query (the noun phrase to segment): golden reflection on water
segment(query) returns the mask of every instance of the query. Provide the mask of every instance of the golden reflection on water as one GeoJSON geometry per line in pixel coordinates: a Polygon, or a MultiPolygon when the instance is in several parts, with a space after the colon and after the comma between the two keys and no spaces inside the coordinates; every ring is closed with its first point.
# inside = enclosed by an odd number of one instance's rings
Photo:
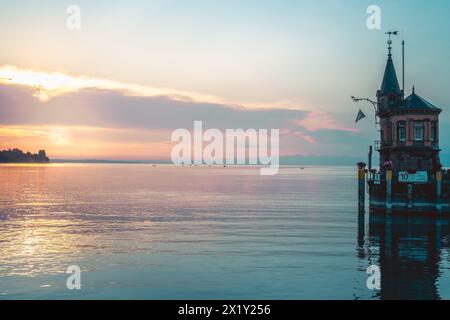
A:
{"type": "Polygon", "coordinates": [[[64,272],[64,262],[77,256],[80,250],[75,246],[81,235],[66,232],[73,221],[49,215],[49,207],[58,206],[62,199],[54,196],[46,187],[47,171],[48,166],[56,167],[61,165],[55,164],[5,164],[0,166],[0,201],[1,205],[0,214],[0,276],[31,276],[64,272]]]}
{"type": "MultiPolygon", "coordinates": [[[[76,260],[99,253],[146,252],[153,249],[152,243],[165,239],[166,234],[153,232],[154,220],[164,220],[164,213],[173,213],[188,202],[192,195],[164,190],[168,175],[159,173],[147,180],[140,177],[142,171],[148,173],[149,166],[78,164],[7,164],[0,167],[0,276],[34,276],[48,274],[62,273],[76,260]]],[[[200,190],[196,202],[197,209],[213,202],[210,196],[200,190]]],[[[213,180],[212,184],[219,188],[219,181],[213,180]]],[[[179,222],[175,221],[170,225],[176,227],[179,222]]]]}
{"type": "MultiPolygon", "coordinates": [[[[182,169],[168,165],[160,165],[156,168],[150,165],[52,164],[9,164],[0,166],[0,276],[34,276],[44,274],[61,273],[76,260],[103,254],[148,252],[169,252],[180,248],[181,237],[188,243],[200,234],[204,235],[204,241],[212,241],[217,235],[217,230],[211,230],[216,208],[227,211],[226,204],[239,199],[243,205],[253,206],[254,202],[250,196],[254,189],[254,183],[243,176],[259,177],[259,167],[243,170],[227,168],[188,168],[182,169]],[[238,184],[241,191],[237,196],[234,180],[243,180],[238,184]],[[204,174],[198,174],[199,170],[207,172],[210,178],[206,179],[204,174]],[[223,179],[229,179],[230,183],[223,183],[223,179]],[[232,175],[226,173],[234,170],[232,175]]],[[[242,211],[231,210],[218,220],[233,222],[235,218],[242,219],[242,211]]],[[[255,213],[247,212],[247,218],[253,217],[255,213]]]]}
{"type": "Polygon", "coordinates": [[[63,230],[65,224],[70,224],[70,221],[61,220],[57,222],[43,219],[34,221],[26,219],[5,227],[15,229],[15,231],[9,231],[2,227],[0,237],[1,248],[0,263],[0,275],[10,275],[31,276],[45,274],[65,272],[64,267],[68,265],[62,262],[75,258],[78,250],[76,245],[78,236],[65,233],[63,230]]]}

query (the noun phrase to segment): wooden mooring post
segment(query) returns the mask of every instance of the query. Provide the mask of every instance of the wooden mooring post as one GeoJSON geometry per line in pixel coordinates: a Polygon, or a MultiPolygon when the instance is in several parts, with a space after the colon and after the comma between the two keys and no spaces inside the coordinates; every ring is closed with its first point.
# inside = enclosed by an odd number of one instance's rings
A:
{"type": "Polygon", "coordinates": [[[358,163],[358,212],[360,213],[364,213],[365,211],[365,185],[366,181],[365,180],[366,174],[366,170],[365,168],[366,164],[362,162],[358,163]]]}

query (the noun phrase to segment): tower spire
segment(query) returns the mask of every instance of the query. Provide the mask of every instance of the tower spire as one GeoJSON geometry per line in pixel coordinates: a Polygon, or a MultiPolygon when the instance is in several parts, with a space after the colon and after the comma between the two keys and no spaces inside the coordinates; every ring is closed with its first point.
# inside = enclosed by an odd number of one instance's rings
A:
{"type": "Polygon", "coordinates": [[[390,108],[394,107],[402,100],[403,96],[403,92],[400,87],[396,73],[392,57],[392,44],[391,35],[398,35],[398,31],[390,31],[385,33],[388,35],[388,57],[381,87],[377,94],[378,98],[384,97],[383,102],[385,108],[391,107],[390,108]]]}

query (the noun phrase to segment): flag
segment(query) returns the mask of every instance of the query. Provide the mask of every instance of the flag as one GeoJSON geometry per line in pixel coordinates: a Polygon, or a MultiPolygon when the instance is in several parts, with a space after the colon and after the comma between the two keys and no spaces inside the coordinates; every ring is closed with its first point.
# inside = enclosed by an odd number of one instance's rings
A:
{"type": "Polygon", "coordinates": [[[356,123],[362,119],[366,117],[366,116],[361,110],[360,108],[356,118],[355,123],[356,123]]]}

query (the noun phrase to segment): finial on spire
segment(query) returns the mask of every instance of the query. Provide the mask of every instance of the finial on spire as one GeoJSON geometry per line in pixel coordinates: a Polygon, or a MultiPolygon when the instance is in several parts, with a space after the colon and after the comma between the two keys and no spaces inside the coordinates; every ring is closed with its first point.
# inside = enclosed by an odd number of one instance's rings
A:
{"type": "Polygon", "coordinates": [[[388,35],[388,57],[391,58],[392,56],[391,52],[392,48],[392,44],[391,35],[398,35],[398,31],[389,31],[384,33],[388,35]]]}

